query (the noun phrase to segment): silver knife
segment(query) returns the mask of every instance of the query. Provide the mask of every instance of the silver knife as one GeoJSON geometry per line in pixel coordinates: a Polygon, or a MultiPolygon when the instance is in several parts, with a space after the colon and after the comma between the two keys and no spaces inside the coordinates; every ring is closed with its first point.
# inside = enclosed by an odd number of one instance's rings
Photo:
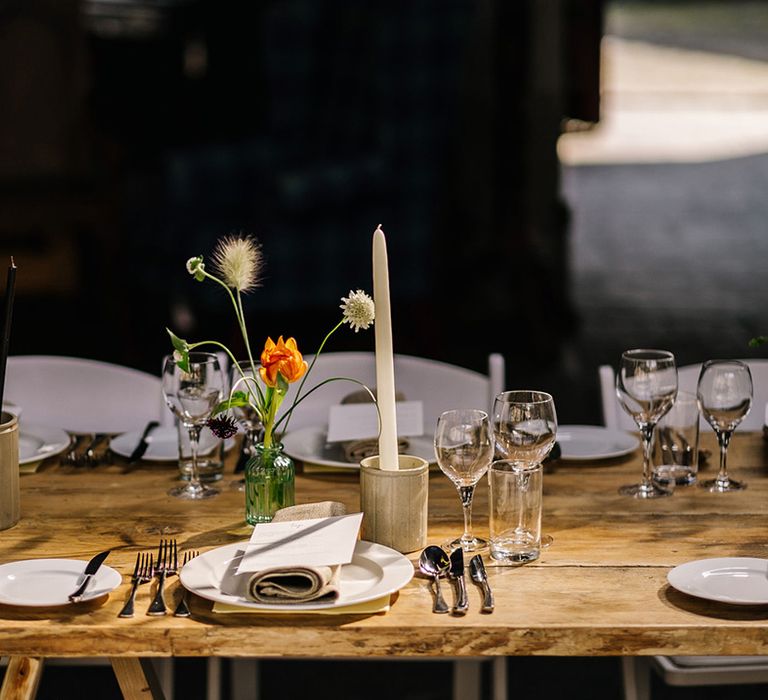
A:
{"type": "Polygon", "coordinates": [[[88,586],[105,559],[106,559],[110,552],[109,550],[98,554],[91,559],[86,566],[83,574],[85,578],[75,592],[68,596],[70,602],[79,602],[85,593],[88,586]]]}
{"type": "Polygon", "coordinates": [[[159,426],[159,421],[153,420],[147,424],[143,432],[140,440],[136,447],[131,454],[129,458],[129,463],[133,464],[141,459],[148,447],[148,441],[147,439],[153,430],[159,426]]]}
{"type": "Polygon", "coordinates": [[[464,575],[464,566],[463,551],[460,546],[450,554],[450,562],[449,576],[456,581],[456,589],[455,603],[451,613],[457,615],[464,615],[468,609],[468,600],[464,575]]]}
{"type": "Polygon", "coordinates": [[[494,599],[487,579],[487,575],[485,569],[481,556],[479,554],[473,556],[469,566],[471,578],[482,587],[484,598],[481,612],[486,613],[494,612],[494,599]]]}

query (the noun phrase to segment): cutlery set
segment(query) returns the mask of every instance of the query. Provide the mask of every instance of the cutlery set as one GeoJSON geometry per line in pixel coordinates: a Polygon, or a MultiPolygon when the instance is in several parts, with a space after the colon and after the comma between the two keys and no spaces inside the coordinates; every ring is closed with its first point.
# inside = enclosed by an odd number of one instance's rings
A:
{"type": "Polygon", "coordinates": [[[109,439],[111,435],[107,433],[97,433],[95,434],[81,434],[73,435],[71,446],[64,456],[62,462],[67,465],[93,467],[103,463],[112,464],[112,454],[109,448],[109,439]]]}
{"type": "MultiPolygon", "coordinates": [[[[160,541],[156,558],[151,554],[138,552],[131,580],[132,585],[130,595],[118,617],[129,618],[134,616],[134,608],[136,593],[139,586],[150,581],[156,577],[158,581],[157,590],[146,614],[152,616],[161,616],[167,614],[167,607],[164,595],[165,582],[168,577],[178,574],[178,553],[176,539],[160,541]]],[[[187,594],[185,590],[174,612],[174,616],[181,617],[189,617],[190,613],[186,598],[187,594]]],[[[182,566],[198,555],[199,551],[185,551],[182,566]]]]}
{"type": "MultiPolygon", "coordinates": [[[[433,608],[433,613],[446,613],[451,612],[455,615],[465,615],[469,606],[465,577],[464,554],[462,548],[455,548],[449,556],[441,547],[432,545],[426,548],[422,553],[419,560],[419,568],[421,572],[432,579],[434,583],[435,598],[433,608]],[[440,587],[440,578],[446,575],[455,583],[454,607],[449,608],[442,595],[440,587]]],[[[472,580],[480,586],[483,592],[483,602],[480,612],[489,613],[494,610],[494,599],[489,585],[485,568],[480,555],[474,555],[470,561],[469,567],[472,580]]]]}

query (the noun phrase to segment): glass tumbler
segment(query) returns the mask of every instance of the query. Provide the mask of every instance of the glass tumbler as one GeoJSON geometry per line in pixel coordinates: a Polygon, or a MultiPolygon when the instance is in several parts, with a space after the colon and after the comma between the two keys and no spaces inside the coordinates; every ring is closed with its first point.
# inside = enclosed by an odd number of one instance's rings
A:
{"type": "Polygon", "coordinates": [[[540,463],[530,466],[506,460],[494,461],[488,473],[490,496],[490,555],[494,560],[511,564],[521,564],[539,559],[541,546],[541,523],[543,492],[543,468],[540,463]]]}

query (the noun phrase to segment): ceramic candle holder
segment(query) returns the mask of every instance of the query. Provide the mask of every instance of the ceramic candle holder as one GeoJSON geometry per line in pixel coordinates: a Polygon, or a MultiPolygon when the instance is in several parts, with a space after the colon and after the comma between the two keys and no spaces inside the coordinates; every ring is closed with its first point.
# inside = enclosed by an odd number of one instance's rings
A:
{"type": "Polygon", "coordinates": [[[402,553],[414,552],[425,547],[427,542],[428,484],[429,475],[427,460],[414,456],[399,455],[399,470],[380,470],[378,455],[362,459],[360,473],[361,497],[361,509],[364,514],[362,526],[362,538],[394,549],[402,553]]]}
{"type": "Polygon", "coordinates": [[[19,446],[18,421],[17,416],[7,412],[3,412],[0,416],[0,531],[14,526],[19,520],[20,516],[19,461],[19,446]]]}

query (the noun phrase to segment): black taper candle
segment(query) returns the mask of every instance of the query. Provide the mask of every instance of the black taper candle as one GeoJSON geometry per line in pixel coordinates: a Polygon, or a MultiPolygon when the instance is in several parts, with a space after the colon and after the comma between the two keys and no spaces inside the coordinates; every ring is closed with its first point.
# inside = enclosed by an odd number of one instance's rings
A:
{"type": "Polygon", "coordinates": [[[2,337],[2,344],[0,347],[0,412],[2,405],[2,401],[4,394],[7,361],[9,353],[10,335],[14,301],[16,271],[17,269],[13,257],[11,257],[10,264],[8,269],[5,299],[4,314],[4,323],[2,337]]]}

